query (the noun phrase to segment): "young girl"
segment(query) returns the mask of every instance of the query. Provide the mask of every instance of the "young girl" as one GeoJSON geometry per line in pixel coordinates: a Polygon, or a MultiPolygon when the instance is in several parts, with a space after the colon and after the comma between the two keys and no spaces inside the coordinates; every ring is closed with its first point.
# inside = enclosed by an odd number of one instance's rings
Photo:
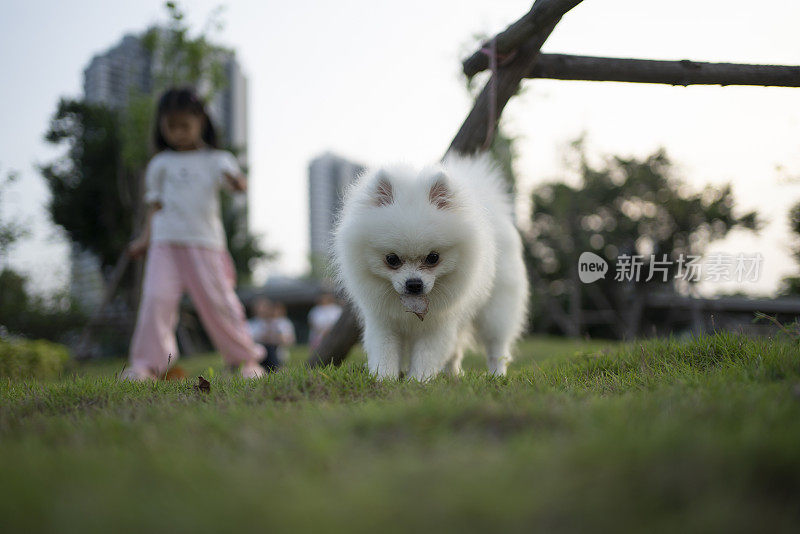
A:
{"type": "Polygon", "coordinates": [[[162,375],[178,356],[175,334],[179,301],[184,291],[188,292],[210,337],[228,365],[238,366],[242,376],[252,378],[261,376],[266,371],[257,363],[264,358],[264,348],[254,343],[248,329],[242,304],[234,292],[235,272],[226,244],[220,213],[218,194],[220,186],[239,191],[246,190],[246,181],[233,154],[217,149],[216,134],[202,102],[192,90],[180,88],[167,90],[159,101],[154,130],[154,141],[157,152],[148,165],[145,177],[145,201],[149,207],[143,233],[128,246],[130,256],[137,257],[148,251],[140,307],[130,349],[130,364],[121,377],[128,380],[150,380],[162,375]]]}

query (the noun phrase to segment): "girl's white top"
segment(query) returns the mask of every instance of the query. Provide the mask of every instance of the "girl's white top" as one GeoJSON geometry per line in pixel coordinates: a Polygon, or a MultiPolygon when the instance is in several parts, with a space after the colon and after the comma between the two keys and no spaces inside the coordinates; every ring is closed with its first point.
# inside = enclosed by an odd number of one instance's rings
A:
{"type": "Polygon", "coordinates": [[[215,249],[225,249],[226,242],[220,214],[219,189],[223,187],[230,189],[230,185],[224,174],[239,175],[240,169],[237,160],[230,152],[211,149],[201,149],[188,151],[178,151],[166,150],[153,157],[147,168],[145,178],[145,203],[159,202],[163,207],[153,215],[151,226],[151,243],[164,242],[205,247],[215,249]]]}

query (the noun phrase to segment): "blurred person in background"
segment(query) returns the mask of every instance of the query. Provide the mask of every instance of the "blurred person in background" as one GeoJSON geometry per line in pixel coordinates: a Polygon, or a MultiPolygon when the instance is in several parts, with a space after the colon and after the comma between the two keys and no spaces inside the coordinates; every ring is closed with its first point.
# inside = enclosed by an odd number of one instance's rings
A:
{"type": "Polygon", "coordinates": [[[273,302],[265,298],[259,298],[252,305],[254,316],[247,322],[254,340],[265,348],[265,358],[261,363],[263,367],[269,371],[275,371],[287,362],[289,355],[289,348],[295,344],[296,338],[294,326],[287,316],[285,304],[273,302]]]}
{"type": "MultiPolygon", "coordinates": [[[[272,306],[271,320],[268,322],[267,337],[270,345],[274,346],[278,362],[282,365],[288,361],[289,355],[289,348],[295,344],[296,340],[296,335],[294,326],[287,316],[287,310],[285,305],[280,302],[275,302],[272,306]]],[[[265,362],[268,366],[270,362],[265,362]]]]}

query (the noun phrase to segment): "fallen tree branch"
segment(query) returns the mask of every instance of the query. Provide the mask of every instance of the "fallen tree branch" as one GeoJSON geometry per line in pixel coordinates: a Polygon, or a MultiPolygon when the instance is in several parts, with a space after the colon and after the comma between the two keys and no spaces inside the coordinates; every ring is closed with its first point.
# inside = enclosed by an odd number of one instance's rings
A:
{"type": "Polygon", "coordinates": [[[764,65],[696,62],[687,60],[673,61],[613,58],[556,54],[540,54],[535,64],[527,74],[526,78],[541,78],[567,80],[604,81],[665,84],[686,86],[695,84],[716,85],[742,85],[800,87],[800,66],[764,65]]]}
{"type": "MultiPolygon", "coordinates": [[[[538,33],[558,22],[565,13],[580,3],[582,0],[537,0],[533,5],[528,13],[512,24],[505,30],[494,37],[497,54],[503,56],[510,54],[519,48],[538,33]]],[[[462,68],[465,75],[469,78],[489,67],[489,59],[482,50],[478,50],[462,62],[462,68]]]]}
{"type": "Polygon", "coordinates": [[[492,75],[476,99],[473,107],[449,146],[448,151],[466,155],[472,154],[482,150],[491,142],[490,138],[506,104],[509,100],[518,90],[521,82],[532,69],[542,45],[553,30],[555,23],[553,23],[518,49],[513,59],[506,65],[498,69],[497,73],[492,75]]]}
{"type": "MultiPolygon", "coordinates": [[[[515,49],[515,54],[509,61],[494,72],[478,96],[472,109],[448,149],[448,153],[453,152],[465,155],[469,155],[484,149],[490,144],[496,125],[508,100],[518,91],[521,81],[531,72],[539,55],[540,49],[564,14],[570,9],[580,3],[580,0],[536,0],[529,13],[512,25],[503,33],[512,32],[514,44],[524,36],[528,39],[515,49]]],[[[498,55],[502,53],[500,47],[495,47],[498,55]]]]}

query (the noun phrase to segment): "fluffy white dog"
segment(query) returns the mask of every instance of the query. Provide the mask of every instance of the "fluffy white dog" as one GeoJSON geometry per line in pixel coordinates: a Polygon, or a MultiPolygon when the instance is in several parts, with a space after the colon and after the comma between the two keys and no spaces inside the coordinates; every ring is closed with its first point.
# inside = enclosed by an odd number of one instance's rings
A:
{"type": "Polygon", "coordinates": [[[401,372],[419,380],[427,380],[443,370],[453,374],[460,374],[463,351],[469,339],[477,338],[485,347],[490,372],[503,376],[511,359],[511,346],[522,331],[525,322],[528,287],[520,237],[512,221],[510,201],[501,174],[486,156],[477,158],[449,157],[444,163],[417,171],[406,165],[395,165],[367,171],[347,190],[334,241],[334,255],[340,281],[359,312],[364,325],[363,341],[370,371],[381,378],[397,378],[401,372]]]}

